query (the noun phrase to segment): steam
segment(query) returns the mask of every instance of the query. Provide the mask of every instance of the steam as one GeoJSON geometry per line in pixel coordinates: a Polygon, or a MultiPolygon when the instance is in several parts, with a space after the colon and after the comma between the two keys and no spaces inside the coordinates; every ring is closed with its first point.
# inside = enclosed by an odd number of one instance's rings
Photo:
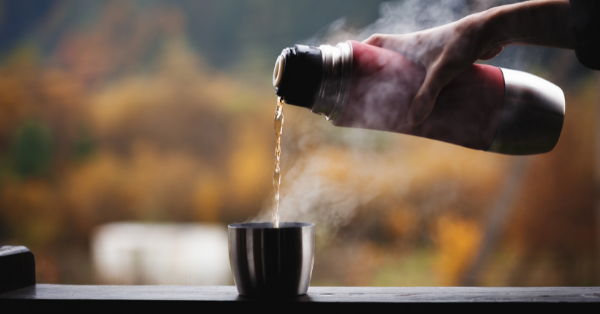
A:
{"type": "Polygon", "coordinates": [[[450,23],[470,14],[484,10],[500,4],[505,4],[507,1],[488,1],[474,5],[469,3],[473,1],[458,0],[430,1],[409,0],[407,1],[400,1],[386,2],[381,4],[379,9],[380,13],[380,18],[372,24],[362,29],[356,30],[347,26],[345,18],[339,19],[320,31],[314,36],[306,40],[300,41],[301,44],[313,45],[317,46],[324,43],[329,44],[335,44],[342,41],[351,39],[361,41],[376,33],[389,34],[403,34],[422,30],[450,23]]]}
{"type": "MultiPolygon", "coordinates": [[[[407,0],[385,2],[380,5],[380,18],[373,23],[361,29],[355,29],[346,24],[346,18],[338,19],[318,32],[312,37],[298,42],[298,44],[317,46],[324,44],[334,45],[347,40],[363,41],[373,34],[379,33],[384,34],[403,34],[432,28],[453,22],[471,14],[483,11],[493,7],[521,2],[524,0],[493,0],[476,2],[464,0],[407,0]]],[[[501,67],[519,70],[526,70],[530,68],[538,68],[542,63],[542,59],[548,52],[548,48],[531,46],[509,46],[498,56],[492,60],[485,63],[501,67]]]]}
{"type": "MultiPolygon", "coordinates": [[[[319,118],[302,108],[296,108],[294,118],[303,119],[296,125],[284,125],[282,140],[282,182],[279,209],[281,222],[311,222],[316,224],[316,230],[320,238],[329,236],[351,221],[359,207],[365,205],[378,194],[379,187],[374,183],[381,174],[373,171],[381,171],[376,167],[378,154],[375,147],[385,141],[389,135],[366,130],[334,128],[328,121],[319,118]]],[[[270,221],[273,208],[272,195],[265,203],[261,213],[251,221],[270,221]]]]}
{"type": "Polygon", "coordinates": [[[355,208],[366,203],[374,196],[372,191],[365,190],[361,191],[359,186],[342,181],[326,174],[333,167],[331,158],[327,156],[327,148],[320,148],[308,155],[300,157],[288,172],[286,181],[290,183],[285,193],[281,204],[283,221],[303,221],[314,222],[320,225],[325,225],[334,230],[348,223],[353,216],[355,208]]]}
{"type": "MultiPolygon", "coordinates": [[[[297,125],[284,125],[282,142],[283,146],[282,157],[282,188],[279,208],[282,222],[289,221],[313,222],[317,224],[317,232],[324,234],[334,233],[339,228],[349,223],[356,213],[357,208],[367,205],[378,194],[381,187],[376,184],[378,176],[389,176],[389,173],[381,173],[381,167],[369,166],[376,162],[382,143],[390,142],[390,135],[386,133],[351,129],[334,128],[326,121],[307,112],[304,116],[296,113],[292,119],[304,119],[297,125]],[[346,155],[333,157],[332,146],[336,146],[346,155]]],[[[350,39],[362,41],[374,33],[399,34],[423,30],[452,22],[473,13],[482,11],[494,6],[511,3],[516,1],[483,1],[479,3],[462,0],[428,1],[417,0],[382,3],[380,7],[380,18],[372,24],[360,29],[354,29],[348,26],[345,19],[335,21],[311,38],[298,42],[302,44],[316,46],[323,44],[335,44],[350,39]]],[[[490,63],[500,66],[516,69],[521,69],[540,55],[522,47],[510,47],[490,63]]],[[[405,173],[394,178],[398,189],[394,194],[401,198],[410,179],[410,170],[402,168],[399,163],[393,173],[405,173]]],[[[259,215],[252,221],[269,221],[273,206],[269,199],[259,215]]],[[[394,140],[394,154],[401,154],[403,148],[398,146],[398,140],[394,140]]]]}

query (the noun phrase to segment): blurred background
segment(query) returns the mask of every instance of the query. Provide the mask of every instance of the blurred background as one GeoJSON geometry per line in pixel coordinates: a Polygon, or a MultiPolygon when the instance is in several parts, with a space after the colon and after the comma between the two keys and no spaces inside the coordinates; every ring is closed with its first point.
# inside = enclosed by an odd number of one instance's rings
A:
{"type": "MultiPolygon", "coordinates": [[[[402,1],[318,0],[194,1],[130,0],[60,1],[4,0],[0,2],[0,245],[27,245],[36,256],[37,282],[79,284],[233,284],[227,256],[226,224],[269,219],[272,206],[272,172],[275,141],[273,118],[276,101],[271,80],[274,61],[283,48],[298,43],[333,43],[350,38],[361,40],[373,32],[404,33],[443,24],[508,1],[402,1]]],[[[305,109],[286,106],[282,143],[282,220],[317,222],[317,246],[312,285],[353,286],[571,286],[600,284],[600,110],[600,75],[579,65],[573,51],[535,47],[508,47],[500,56],[486,63],[530,72],[561,86],[567,98],[566,120],[560,141],[552,152],[540,156],[514,157],[475,151],[448,144],[396,134],[337,128],[305,109]]]]}

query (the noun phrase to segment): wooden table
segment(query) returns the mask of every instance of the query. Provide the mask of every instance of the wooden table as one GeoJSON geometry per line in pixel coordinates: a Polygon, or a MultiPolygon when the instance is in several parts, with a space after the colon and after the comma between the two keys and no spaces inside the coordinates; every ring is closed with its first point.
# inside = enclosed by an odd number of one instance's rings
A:
{"type": "Polygon", "coordinates": [[[0,304],[14,304],[26,309],[47,311],[51,310],[62,311],[66,310],[104,312],[117,310],[122,311],[145,310],[143,311],[170,313],[177,311],[206,309],[207,307],[223,310],[258,310],[283,313],[325,310],[351,312],[390,309],[413,309],[418,310],[436,307],[444,309],[449,306],[458,306],[464,309],[476,309],[502,306],[521,309],[524,304],[546,307],[553,310],[558,304],[570,306],[583,303],[600,302],[600,287],[560,287],[514,288],[452,287],[311,287],[307,295],[295,298],[283,299],[252,299],[239,296],[234,286],[136,286],[66,285],[39,284],[0,294],[0,304]],[[282,312],[282,306],[287,310],[282,312]]]}
{"type": "Polygon", "coordinates": [[[600,313],[600,287],[495,288],[463,287],[310,287],[307,295],[293,298],[259,299],[239,296],[234,286],[132,286],[36,284],[34,255],[26,247],[0,247],[0,313],[46,312],[111,313],[143,313],[212,312],[258,312],[286,314],[293,312],[313,314],[313,312],[343,313],[360,312],[369,313],[386,311],[395,312],[411,310],[420,311],[431,309],[446,311],[451,307],[458,308],[463,312],[467,310],[481,311],[501,307],[522,310],[525,304],[555,310],[559,305],[568,306],[571,312],[575,305],[590,304],[598,308],[593,313],[600,313]]]}

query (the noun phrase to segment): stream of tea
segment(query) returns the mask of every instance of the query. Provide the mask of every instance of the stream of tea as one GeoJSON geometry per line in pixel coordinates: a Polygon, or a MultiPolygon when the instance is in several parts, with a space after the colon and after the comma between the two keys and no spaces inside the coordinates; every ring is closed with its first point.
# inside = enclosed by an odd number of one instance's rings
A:
{"type": "Polygon", "coordinates": [[[280,164],[281,146],[281,142],[282,127],[284,122],[283,107],[283,101],[284,101],[282,97],[278,97],[275,113],[274,121],[274,125],[276,136],[275,161],[274,171],[273,176],[273,185],[275,189],[275,194],[274,199],[275,201],[273,215],[272,214],[273,224],[274,228],[278,228],[280,219],[278,211],[279,207],[279,190],[281,178],[280,164]]]}

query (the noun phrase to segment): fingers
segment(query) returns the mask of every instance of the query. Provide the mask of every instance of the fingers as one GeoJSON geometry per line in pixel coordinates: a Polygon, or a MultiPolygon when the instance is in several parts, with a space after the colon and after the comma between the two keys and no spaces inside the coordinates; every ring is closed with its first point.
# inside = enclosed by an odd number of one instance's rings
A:
{"type": "Polygon", "coordinates": [[[433,109],[436,100],[442,88],[447,85],[454,76],[450,73],[444,73],[439,69],[434,67],[427,72],[424,82],[413,100],[407,117],[407,123],[412,126],[416,126],[422,123],[430,114],[433,109]]]}

